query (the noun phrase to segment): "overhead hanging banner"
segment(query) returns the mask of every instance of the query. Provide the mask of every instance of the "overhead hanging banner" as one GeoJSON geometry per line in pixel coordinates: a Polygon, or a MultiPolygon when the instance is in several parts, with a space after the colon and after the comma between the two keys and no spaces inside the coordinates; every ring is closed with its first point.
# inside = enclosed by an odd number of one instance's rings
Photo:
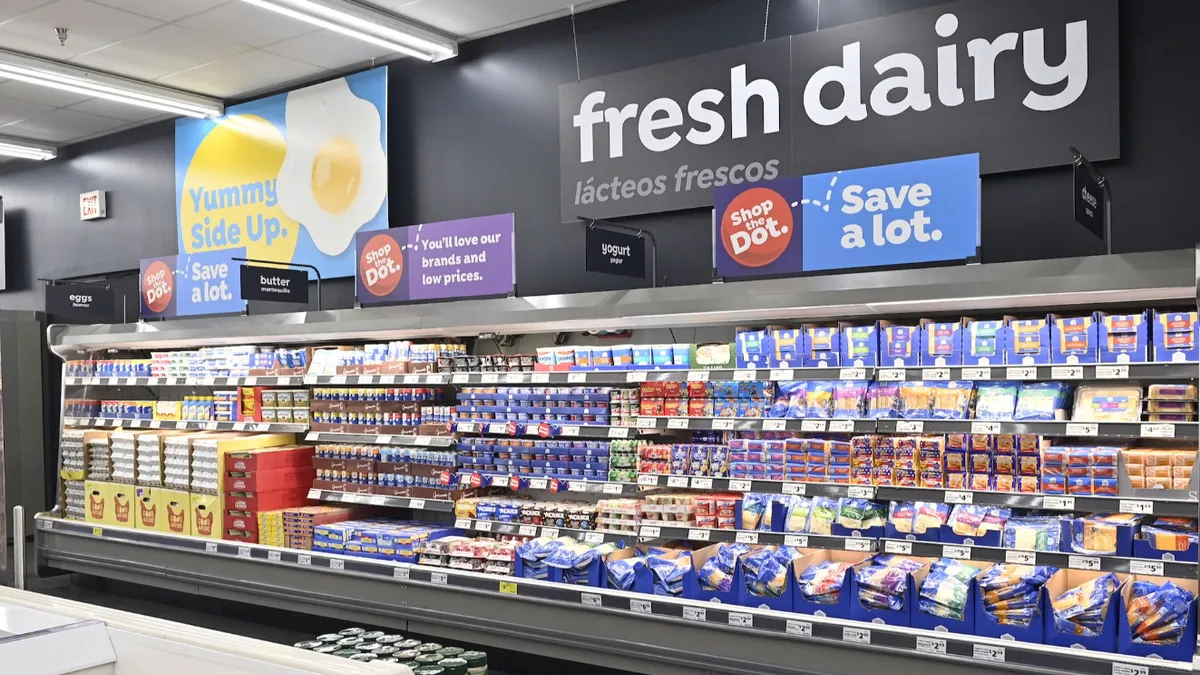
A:
{"type": "Polygon", "coordinates": [[[142,259],[140,269],[140,318],[165,318],[183,316],[239,313],[245,310],[246,303],[242,297],[239,264],[231,258],[246,257],[244,248],[194,254],[142,259]]]}
{"type": "Polygon", "coordinates": [[[979,154],[971,154],[768,181],[749,186],[719,188],[714,195],[714,273],[721,278],[784,276],[807,272],[892,266],[967,259],[977,255],[980,239],[980,205],[979,154]]]}
{"type": "Polygon", "coordinates": [[[508,295],[515,289],[514,245],[514,214],[503,214],[390,229],[382,232],[361,232],[356,237],[357,262],[356,298],[362,305],[508,295]]]}
{"type": "Polygon", "coordinates": [[[243,264],[240,269],[241,291],[242,297],[247,300],[281,302],[307,304],[309,297],[309,281],[307,272],[303,270],[272,268],[248,264],[243,264]]]}
{"type": "Polygon", "coordinates": [[[963,0],[956,2],[727,50],[560,86],[560,211],[564,223],[580,217],[608,218],[712,205],[713,188],[829,171],[844,166],[867,166],[978,152],[984,174],[1067,164],[1071,144],[1096,161],[1120,157],[1117,0],[963,0]]]}
{"type": "Polygon", "coordinates": [[[226,108],[226,115],[213,119],[182,119],[176,122],[175,163],[179,255],[242,247],[252,259],[317,266],[325,279],[351,276],[355,269],[353,242],[356,232],[387,229],[387,68],[382,67],[289,92],[226,108]]]}
{"type": "Polygon", "coordinates": [[[113,291],[108,286],[97,284],[60,284],[48,283],[45,289],[45,310],[47,314],[74,319],[89,320],[95,323],[106,323],[112,320],[115,305],[113,291]]]}

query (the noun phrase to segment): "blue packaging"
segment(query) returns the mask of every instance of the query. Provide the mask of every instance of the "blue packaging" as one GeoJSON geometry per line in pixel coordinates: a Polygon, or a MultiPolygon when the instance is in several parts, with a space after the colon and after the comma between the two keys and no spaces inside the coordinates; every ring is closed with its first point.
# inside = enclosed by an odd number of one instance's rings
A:
{"type": "Polygon", "coordinates": [[[1119,600],[1117,616],[1117,652],[1123,655],[1160,658],[1172,661],[1191,663],[1195,653],[1197,638],[1197,582],[1192,579],[1164,579],[1155,577],[1132,575],[1118,594],[1119,600]],[[1132,600],[1135,586],[1148,583],[1160,586],[1171,583],[1190,593],[1192,598],[1187,610],[1180,637],[1176,644],[1155,645],[1134,640],[1128,616],[1128,608],[1132,600]]]}
{"type": "MultiPolygon", "coordinates": [[[[669,366],[673,365],[673,349],[672,345],[655,345],[651,348],[652,354],[652,364],[655,366],[669,366]]],[[[635,364],[637,363],[636,354],[635,354],[635,364]]],[[[635,346],[635,352],[638,349],[635,346]]]]}
{"type": "Polygon", "coordinates": [[[920,366],[954,366],[963,365],[963,321],[954,322],[922,322],[920,366]]]}
{"type": "Polygon", "coordinates": [[[847,367],[857,367],[876,366],[879,362],[879,324],[861,325],[843,324],[841,328],[840,345],[840,355],[841,365],[847,367]]]}
{"type": "Polygon", "coordinates": [[[1098,312],[1099,320],[1097,328],[1098,362],[1103,363],[1137,363],[1149,361],[1148,317],[1145,312],[1139,314],[1119,315],[1108,315],[1098,312]]]}
{"type": "Polygon", "coordinates": [[[1051,316],[1051,362],[1058,364],[1089,364],[1096,363],[1099,357],[1098,334],[1098,315],[1094,313],[1088,316],[1066,317],[1051,316]]]}
{"type": "Polygon", "coordinates": [[[1052,575],[1045,585],[1047,602],[1050,610],[1042,613],[1044,644],[1093,651],[1116,652],[1117,614],[1120,609],[1119,595],[1122,591],[1119,585],[1104,608],[1104,616],[1100,629],[1096,635],[1087,635],[1066,631],[1072,625],[1070,621],[1056,622],[1054,607],[1055,600],[1072,589],[1095,579],[1103,577],[1108,573],[1063,569],[1052,575]]]}
{"type": "Polygon", "coordinates": [[[857,569],[861,567],[871,558],[871,554],[831,550],[818,550],[795,561],[795,568],[798,573],[793,594],[793,605],[791,611],[823,617],[829,617],[846,619],[850,618],[852,598],[852,580],[857,569]],[[830,565],[844,562],[847,566],[842,578],[836,600],[832,603],[814,602],[803,593],[809,579],[821,565],[830,565]]]}
{"type": "Polygon", "coordinates": [[[805,338],[803,363],[803,367],[838,367],[840,363],[840,330],[835,326],[805,326],[803,330],[805,338]]]}
{"type": "Polygon", "coordinates": [[[653,349],[649,346],[633,346],[632,353],[633,365],[640,367],[648,367],[652,366],[654,362],[653,357],[653,349]]]}
{"type": "Polygon", "coordinates": [[[1051,347],[1052,341],[1050,331],[1052,315],[1044,318],[1025,320],[1012,320],[1009,324],[1004,354],[1008,365],[1038,365],[1051,363],[1051,347]]]}
{"type": "Polygon", "coordinates": [[[805,336],[803,331],[798,329],[773,329],[769,332],[773,348],[768,366],[775,368],[788,368],[801,367],[803,362],[805,336]]]}
{"type": "Polygon", "coordinates": [[[1037,586],[1036,614],[1027,626],[1000,623],[984,609],[984,599],[986,592],[980,585],[982,577],[976,579],[977,592],[973,604],[974,610],[975,635],[991,638],[1013,640],[1038,644],[1044,643],[1044,623],[1043,618],[1049,611],[1047,595],[1041,585],[1037,586]]]}
{"type": "Polygon", "coordinates": [[[1192,362],[1200,360],[1200,314],[1194,311],[1188,312],[1162,312],[1154,311],[1154,342],[1153,358],[1155,362],[1192,362]]]}
{"type": "MultiPolygon", "coordinates": [[[[912,577],[915,583],[917,603],[911,612],[911,626],[920,629],[969,635],[975,634],[975,614],[973,610],[979,590],[976,578],[972,579],[967,587],[967,597],[962,619],[932,614],[921,609],[921,590],[932,568],[926,567],[914,573],[912,577]]],[[[956,561],[961,564],[976,568],[981,571],[991,566],[991,563],[972,561],[956,561]]]]}
{"type": "Polygon", "coordinates": [[[741,368],[763,368],[768,367],[772,348],[772,341],[768,331],[741,330],[735,335],[736,367],[741,368]]]}
{"type": "Polygon", "coordinates": [[[883,367],[914,367],[920,365],[921,330],[920,326],[907,326],[893,325],[885,321],[879,321],[878,364],[883,367]]]}
{"type": "Polygon", "coordinates": [[[1013,336],[1009,325],[1010,317],[1004,317],[1003,319],[981,321],[966,319],[963,340],[963,365],[979,365],[983,366],[1002,365],[1006,362],[1006,351],[1013,336]]]}
{"type": "MultiPolygon", "coordinates": [[[[917,606],[916,584],[913,576],[914,572],[905,574],[904,590],[898,594],[903,606],[894,610],[865,605],[860,596],[866,588],[860,581],[860,575],[874,563],[868,563],[867,567],[859,568],[851,579],[851,588],[850,620],[897,626],[911,626],[911,614],[917,606]]],[[[919,558],[913,558],[923,564],[916,572],[926,568],[929,561],[919,558]]],[[[876,556],[875,560],[883,560],[888,555],[876,556]]]]}

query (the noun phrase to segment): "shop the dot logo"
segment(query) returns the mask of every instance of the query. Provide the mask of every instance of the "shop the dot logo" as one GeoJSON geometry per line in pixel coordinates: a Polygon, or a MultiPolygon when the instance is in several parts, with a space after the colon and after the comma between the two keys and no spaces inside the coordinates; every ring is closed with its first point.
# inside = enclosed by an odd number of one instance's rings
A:
{"type": "Polygon", "coordinates": [[[766,266],[777,260],[788,248],[795,228],[791,208],[787,199],[773,189],[760,187],[746,190],[733,199],[723,214],[721,225],[721,238],[725,250],[736,263],[746,267],[757,268],[766,266]]]}
{"type": "Polygon", "coordinates": [[[360,253],[359,269],[361,282],[367,291],[373,295],[381,297],[390,295],[400,283],[404,269],[403,251],[398,241],[386,233],[372,236],[360,253]]]}
{"type": "Polygon", "coordinates": [[[174,283],[173,272],[169,265],[161,261],[155,261],[148,266],[142,280],[142,290],[144,302],[151,312],[160,313],[166,310],[170,304],[174,289],[174,283]]]}

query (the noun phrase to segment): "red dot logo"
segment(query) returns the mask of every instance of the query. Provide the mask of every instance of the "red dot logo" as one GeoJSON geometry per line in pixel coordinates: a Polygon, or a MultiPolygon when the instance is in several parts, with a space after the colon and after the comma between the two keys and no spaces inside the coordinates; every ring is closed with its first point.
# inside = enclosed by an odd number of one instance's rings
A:
{"type": "Polygon", "coordinates": [[[788,247],[794,228],[792,210],[787,200],[777,192],[769,188],[757,187],[746,190],[733,199],[723,215],[721,223],[721,239],[726,252],[736,262],[747,267],[763,267],[777,260],[788,247]]]}
{"type": "Polygon", "coordinates": [[[173,294],[174,279],[172,271],[164,261],[155,261],[148,266],[142,278],[142,291],[145,304],[152,312],[157,313],[164,311],[169,305],[173,294]]]}
{"type": "Polygon", "coordinates": [[[379,297],[386,296],[393,292],[400,283],[404,268],[403,254],[397,240],[387,234],[378,234],[369,239],[360,254],[359,268],[361,281],[368,292],[379,297]]]}

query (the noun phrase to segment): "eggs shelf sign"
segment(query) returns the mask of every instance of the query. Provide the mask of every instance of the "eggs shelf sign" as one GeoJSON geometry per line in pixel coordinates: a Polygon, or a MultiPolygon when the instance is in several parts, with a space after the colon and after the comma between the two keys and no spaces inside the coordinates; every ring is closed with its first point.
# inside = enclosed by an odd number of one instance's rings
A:
{"type": "Polygon", "coordinates": [[[357,233],[387,229],[386,68],[380,68],[227,108],[224,116],[209,120],[185,119],[176,122],[176,185],[179,255],[244,248],[248,257],[261,260],[314,265],[325,279],[350,276],[355,271],[354,238],[357,233]]]}
{"type": "Polygon", "coordinates": [[[245,302],[242,298],[239,265],[231,258],[247,256],[243,248],[146,259],[141,260],[140,290],[140,317],[145,318],[164,318],[180,316],[239,313],[245,310],[245,302]]]}
{"type": "Polygon", "coordinates": [[[477,297],[500,296],[511,294],[515,286],[514,249],[514,214],[504,214],[418,225],[379,232],[360,232],[356,238],[357,263],[356,298],[362,305],[477,297]]]}
{"type": "Polygon", "coordinates": [[[918,264],[939,261],[965,260],[978,254],[980,231],[979,154],[971,154],[761,182],[749,188],[722,188],[715,191],[714,232],[714,269],[720,278],[780,276],[805,272],[918,264]]]}

